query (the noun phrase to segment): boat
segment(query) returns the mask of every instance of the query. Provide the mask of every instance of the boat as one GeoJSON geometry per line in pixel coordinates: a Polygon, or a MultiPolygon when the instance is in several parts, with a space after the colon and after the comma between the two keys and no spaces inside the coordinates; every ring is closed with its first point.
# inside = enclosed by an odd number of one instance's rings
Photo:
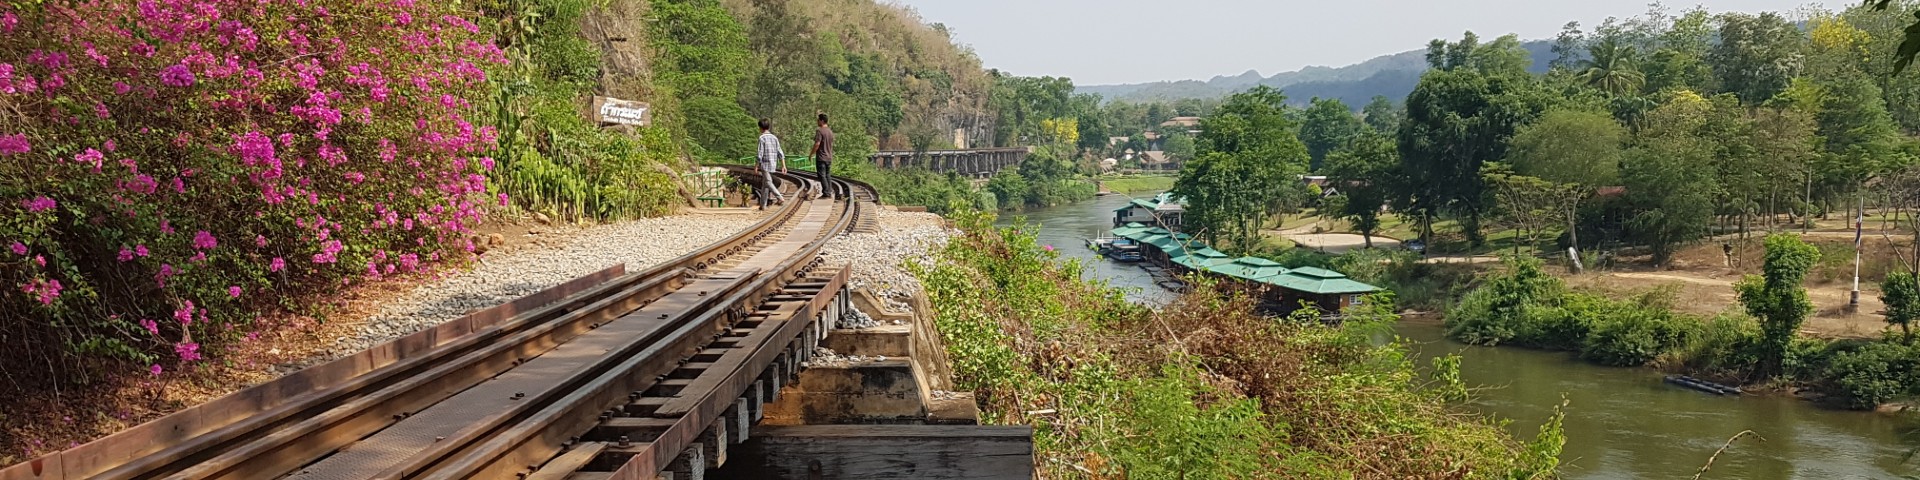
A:
{"type": "Polygon", "coordinates": [[[1690,376],[1680,375],[1668,375],[1663,380],[1668,383],[1703,392],[1718,395],[1740,395],[1744,392],[1739,388],[1699,379],[1690,376]]]}
{"type": "Polygon", "coordinates": [[[1127,263],[1133,263],[1142,261],[1144,259],[1137,246],[1116,246],[1104,255],[1115,261],[1127,263]]]}
{"type": "Polygon", "coordinates": [[[1134,256],[1138,256],[1139,246],[1134,240],[1122,237],[1107,236],[1091,237],[1086,240],[1088,248],[1103,256],[1111,257],[1126,252],[1132,252],[1134,256]]]}

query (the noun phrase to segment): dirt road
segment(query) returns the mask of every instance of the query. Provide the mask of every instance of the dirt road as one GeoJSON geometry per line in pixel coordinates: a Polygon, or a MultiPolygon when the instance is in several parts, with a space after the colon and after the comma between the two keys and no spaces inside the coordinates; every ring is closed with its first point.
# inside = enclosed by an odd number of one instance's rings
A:
{"type": "MultiPolygon", "coordinates": [[[[1716,276],[1684,271],[1666,272],[1610,272],[1567,277],[1569,285],[1623,294],[1668,285],[1679,285],[1679,291],[1675,303],[1675,309],[1701,315],[1712,315],[1741,309],[1733,285],[1739,278],[1731,275],[1716,276]]],[[[1850,313],[1847,308],[1851,287],[1848,282],[1808,285],[1809,298],[1815,305],[1815,314],[1802,327],[1802,334],[1833,338],[1876,338],[1888,327],[1879,313],[1885,309],[1872,286],[1864,285],[1858,310],[1850,313]]]]}

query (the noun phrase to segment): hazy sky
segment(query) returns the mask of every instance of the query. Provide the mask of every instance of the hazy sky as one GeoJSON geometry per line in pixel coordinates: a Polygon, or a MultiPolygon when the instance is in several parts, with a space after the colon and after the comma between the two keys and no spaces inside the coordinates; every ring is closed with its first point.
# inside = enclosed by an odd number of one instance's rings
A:
{"type": "MultiPolygon", "coordinates": [[[[927,21],[943,23],[954,31],[959,41],[975,48],[987,67],[1027,76],[1066,76],[1083,85],[1208,78],[1257,70],[1267,76],[1311,65],[1345,66],[1378,56],[1421,48],[1433,38],[1455,39],[1470,29],[1487,40],[1511,32],[1525,39],[1551,39],[1567,21],[1578,20],[1587,28],[1610,16],[1629,17],[1646,11],[1648,0],[1324,0],[1314,1],[1232,0],[890,0],[917,9],[927,21]]],[[[1675,13],[1701,4],[1713,11],[1787,11],[1802,5],[1806,0],[1681,0],[1666,4],[1675,13]]],[[[1841,0],[1827,6],[1841,9],[1857,1],[1841,0]]]]}

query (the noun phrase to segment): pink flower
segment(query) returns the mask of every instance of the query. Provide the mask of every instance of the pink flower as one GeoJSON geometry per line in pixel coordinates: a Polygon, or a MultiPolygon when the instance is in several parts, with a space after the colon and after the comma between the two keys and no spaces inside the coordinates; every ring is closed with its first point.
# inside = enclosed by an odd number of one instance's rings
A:
{"type": "Polygon", "coordinates": [[[265,248],[268,244],[267,238],[262,235],[257,235],[255,241],[256,246],[260,248],[265,248]]]}
{"type": "Polygon", "coordinates": [[[104,155],[96,149],[89,148],[74,157],[75,163],[89,164],[93,165],[96,169],[100,167],[104,160],[104,155]]]}
{"type": "Polygon", "coordinates": [[[46,264],[44,257],[37,254],[34,258],[35,263],[39,266],[44,267],[46,264]]]}
{"type": "Polygon", "coordinates": [[[238,298],[242,293],[242,288],[238,286],[229,286],[228,292],[231,298],[238,298]]]}
{"type": "Polygon", "coordinates": [[[272,259],[269,265],[269,270],[272,272],[277,272],[282,271],[285,267],[285,262],[283,258],[277,257],[272,259]]]}
{"type": "Polygon", "coordinates": [[[24,134],[15,134],[13,135],[0,135],[0,155],[12,155],[25,153],[31,150],[31,146],[28,140],[24,134]]]}
{"type": "Polygon", "coordinates": [[[215,237],[205,230],[197,231],[193,239],[193,244],[195,248],[202,249],[211,249],[216,247],[218,243],[215,237]]]}
{"type": "Polygon", "coordinates": [[[133,251],[125,247],[124,247],[118,252],[117,260],[121,262],[126,262],[131,261],[134,257],[133,251]]]}
{"type": "Polygon", "coordinates": [[[59,296],[62,289],[61,283],[57,280],[47,280],[39,290],[39,300],[44,305],[50,305],[59,296]]]}
{"type": "Polygon", "coordinates": [[[199,351],[199,344],[192,342],[182,342],[174,345],[177,354],[183,362],[191,362],[200,360],[203,358],[199,351]]]}
{"type": "Polygon", "coordinates": [[[157,377],[161,375],[165,370],[158,364],[154,364],[149,367],[149,372],[151,376],[157,377]]]}
{"type": "Polygon", "coordinates": [[[192,316],[195,310],[195,304],[190,300],[184,302],[184,306],[173,314],[175,319],[184,325],[190,325],[193,319],[192,316]]]}
{"type": "Polygon", "coordinates": [[[44,196],[37,196],[30,200],[23,201],[22,204],[32,212],[39,212],[52,209],[57,206],[57,202],[44,196]]]}
{"type": "Polygon", "coordinates": [[[11,247],[11,251],[17,255],[26,255],[29,249],[22,243],[16,241],[12,243],[11,247]]]}
{"type": "Polygon", "coordinates": [[[138,322],[141,326],[152,334],[157,335],[159,334],[159,327],[156,321],[149,319],[143,319],[138,322]]]}
{"type": "Polygon", "coordinates": [[[507,206],[509,202],[509,196],[503,192],[498,195],[498,201],[500,206],[507,206]]]}
{"type": "Polygon", "coordinates": [[[108,107],[102,103],[96,102],[94,109],[97,117],[101,119],[106,119],[111,117],[108,107]]]}
{"type": "Polygon", "coordinates": [[[143,257],[149,257],[149,252],[147,248],[144,244],[140,244],[135,246],[134,252],[136,256],[143,257]]]}
{"type": "Polygon", "coordinates": [[[176,270],[169,264],[163,264],[158,273],[156,273],[155,278],[156,284],[163,289],[166,285],[167,279],[176,274],[176,270]]]}
{"type": "Polygon", "coordinates": [[[195,81],[195,76],[186,65],[175,64],[167,67],[160,72],[159,77],[165,85],[172,87],[188,87],[193,85],[195,81]]]}

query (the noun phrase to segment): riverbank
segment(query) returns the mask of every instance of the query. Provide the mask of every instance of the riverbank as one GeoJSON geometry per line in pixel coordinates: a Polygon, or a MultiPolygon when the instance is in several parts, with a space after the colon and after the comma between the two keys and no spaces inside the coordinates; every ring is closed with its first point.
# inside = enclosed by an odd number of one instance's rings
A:
{"type": "Polygon", "coordinates": [[[1754,386],[1819,401],[1826,406],[1862,410],[1884,409],[1887,403],[1920,395],[1920,347],[1894,335],[1873,339],[1828,339],[1803,335],[1801,328],[1814,309],[1798,277],[1819,258],[1816,250],[1791,235],[1770,238],[1767,275],[1729,288],[1738,291],[1741,302],[1756,307],[1705,317],[1678,309],[1674,289],[1645,290],[1625,297],[1572,289],[1560,278],[1547,274],[1539,260],[1526,258],[1510,259],[1503,270],[1479,279],[1479,285],[1447,310],[1446,336],[1469,344],[1518,346],[1545,350],[1574,352],[1581,359],[1601,365],[1627,367],[1645,366],[1728,384],[1754,386]],[[1792,287],[1774,289],[1776,279],[1792,287]]]}
{"type": "Polygon", "coordinates": [[[1705,478],[1773,479],[1806,478],[1892,479],[1920,473],[1920,468],[1903,461],[1907,452],[1920,444],[1909,432],[1920,429],[1920,423],[1907,416],[1827,409],[1791,396],[1752,395],[1733,397],[1710,395],[1663,383],[1661,373],[1650,369],[1607,367],[1590,364],[1569,353],[1510,347],[1476,347],[1448,340],[1438,317],[1407,316],[1394,330],[1414,351],[1417,364],[1449,355],[1458,358],[1462,383],[1476,386],[1462,406],[1483,416],[1514,419],[1505,429],[1516,435],[1537,431],[1541,417],[1565,401],[1567,416],[1563,426],[1567,440],[1562,456],[1561,479],[1596,480],[1690,477],[1732,437],[1744,431],[1755,432],[1723,451],[1705,478]]]}
{"type": "Polygon", "coordinates": [[[1171,189],[1177,177],[1168,175],[1126,175],[1120,176],[1102,177],[1099,181],[1103,192],[1108,192],[1133,195],[1144,193],[1156,193],[1171,189]]]}
{"type": "Polygon", "coordinates": [[[1083,280],[1077,266],[1039,240],[1030,226],[991,228],[986,217],[957,219],[963,231],[928,264],[914,269],[928,290],[960,384],[981,399],[985,422],[1035,424],[1038,462],[1045,478],[1151,477],[1178,473],[1191,477],[1297,477],[1412,478],[1451,472],[1527,477],[1552,473],[1561,441],[1557,428],[1544,428],[1533,442],[1525,443],[1485,422],[1456,415],[1445,400],[1464,388],[1444,375],[1419,375],[1400,345],[1373,345],[1371,334],[1395,317],[1385,307],[1355,314],[1347,327],[1327,327],[1314,322],[1278,322],[1252,315],[1252,299],[1202,288],[1155,312],[1126,301],[1121,291],[1083,280]]]}

